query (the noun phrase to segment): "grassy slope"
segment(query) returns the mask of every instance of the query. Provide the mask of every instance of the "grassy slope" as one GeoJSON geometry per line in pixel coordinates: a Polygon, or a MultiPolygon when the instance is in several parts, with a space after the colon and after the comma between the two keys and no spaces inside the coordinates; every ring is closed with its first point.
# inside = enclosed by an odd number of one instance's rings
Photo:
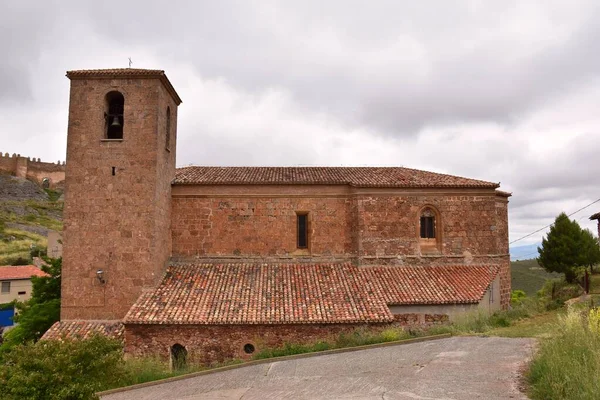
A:
{"type": "Polygon", "coordinates": [[[546,272],[543,268],[538,265],[536,259],[524,260],[511,262],[511,272],[512,278],[511,280],[512,290],[523,290],[529,296],[534,296],[537,291],[541,289],[544,283],[548,279],[557,278],[563,276],[560,274],[546,272]]]}
{"type": "Polygon", "coordinates": [[[0,202],[0,247],[0,265],[5,264],[17,258],[29,258],[31,246],[34,245],[38,248],[47,248],[47,238],[41,232],[48,230],[62,231],[62,213],[63,203],[57,201],[56,196],[51,195],[48,201],[37,200],[7,201],[0,202]]]}

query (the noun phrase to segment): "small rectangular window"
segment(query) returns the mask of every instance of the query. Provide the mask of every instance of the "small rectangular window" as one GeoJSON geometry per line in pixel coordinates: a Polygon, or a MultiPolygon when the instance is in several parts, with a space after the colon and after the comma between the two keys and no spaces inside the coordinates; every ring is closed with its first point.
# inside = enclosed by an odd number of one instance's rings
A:
{"type": "Polygon", "coordinates": [[[24,295],[27,293],[24,291],[20,291],[19,290],[18,295],[24,295]]]}
{"type": "Polygon", "coordinates": [[[421,238],[435,238],[435,228],[434,217],[430,216],[421,216],[420,221],[420,234],[421,238]]]}
{"type": "Polygon", "coordinates": [[[308,213],[298,213],[297,216],[297,248],[304,249],[308,247],[308,213]]]}
{"type": "Polygon", "coordinates": [[[10,293],[11,283],[12,282],[2,282],[1,285],[1,293],[10,293]]]}

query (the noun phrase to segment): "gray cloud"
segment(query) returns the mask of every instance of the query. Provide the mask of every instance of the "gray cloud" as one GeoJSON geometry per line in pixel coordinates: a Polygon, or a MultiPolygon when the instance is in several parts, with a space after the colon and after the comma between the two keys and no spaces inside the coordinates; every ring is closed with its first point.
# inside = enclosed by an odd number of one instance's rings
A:
{"type": "Polygon", "coordinates": [[[551,222],[559,211],[571,212],[600,197],[594,177],[600,166],[600,119],[596,110],[600,97],[600,55],[593,49],[600,38],[599,7],[591,0],[562,5],[558,2],[461,3],[378,1],[278,2],[210,1],[165,3],[156,1],[41,1],[11,2],[0,16],[0,50],[5,56],[0,61],[0,151],[53,160],[64,159],[68,86],[65,69],[123,67],[131,55],[135,67],[165,69],[184,101],[179,114],[178,164],[224,165],[401,165],[501,182],[504,189],[515,192],[511,200],[511,238],[519,237],[551,222]]]}

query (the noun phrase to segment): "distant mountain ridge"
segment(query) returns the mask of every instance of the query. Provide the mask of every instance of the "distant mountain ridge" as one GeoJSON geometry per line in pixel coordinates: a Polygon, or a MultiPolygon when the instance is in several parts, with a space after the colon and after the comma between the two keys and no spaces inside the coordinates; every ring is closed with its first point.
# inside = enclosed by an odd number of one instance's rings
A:
{"type": "Polygon", "coordinates": [[[510,247],[510,257],[511,261],[524,260],[537,258],[538,255],[537,248],[541,246],[541,243],[535,243],[533,244],[520,246],[510,247]]]}

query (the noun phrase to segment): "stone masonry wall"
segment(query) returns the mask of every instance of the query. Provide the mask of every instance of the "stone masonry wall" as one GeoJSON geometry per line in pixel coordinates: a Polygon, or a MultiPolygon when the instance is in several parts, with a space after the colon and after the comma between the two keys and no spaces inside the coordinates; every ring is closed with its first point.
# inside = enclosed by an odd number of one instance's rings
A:
{"type": "Polygon", "coordinates": [[[62,187],[65,179],[65,162],[50,163],[46,162],[42,162],[39,158],[33,159],[15,154],[11,156],[7,153],[3,155],[0,152],[0,171],[2,171],[22,178],[26,178],[41,184],[44,178],[48,178],[50,182],[50,188],[62,187]]]}
{"type": "Polygon", "coordinates": [[[349,208],[350,200],[346,198],[284,197],[239,197],[185,198],[173,197],[173,218],[172,222],[173,256],[182,258],[197,256],[224,257],[281,257],[304,256],[335,258],[353,256],[351,237],[354,222],[349,208]],[[309,211],[309,249],[297,249],[297,212],[309,211]]]}
{"type": "Polygon", "coordinates": [[[279,187],[241,186],[175,186],[173,190],[173,217],[172,221],[173,259],[191,262],[198,259],[255,259],[275,261],[298,260],[306,259],[315,262],[336,259],[352,260],[359,265],[415,265],[432,266],[444,264],[497,264],[501,266],[502,305],[507,308],[510,288],[508,241],[507,198],[496,195],[494,189],[486,192],[471,190],[424,190],[357,189],[316,185],[279,187]],[[433,250],[422,250],[419,234],[420,211],[427,206],[437,211],[436,227],[439,237],[438,246],[433,250]],[[296,212],[309,212],[309,249],[303,250],[296,248],[296,212]]]}
{"type": "Polygon", "coordinates": [[[253,344],[256,353],[266,348],[280,348],[286,343],[310,344],[319,341],[333,341],[342,333],[351,333],[357,330],[379,331],[390,327],[439,324],[449,321],[446,315],[428,315],[407,314],[395,316],[396,322],[380,324],[304,324],[258,325],[125,325],[125,352],[136,357],[145,356],[157,356],[165,360],[170,359],[170,349],[175,343],[184,346],[188,352],[188,362],[198,364],[220,363],[235,358],[247,359],[253,356],[244,352],[244,345],[253,344]]]}
{"type": "MultiPolygon", "coordinates": [[[[161,276],[170,252],[170,189],[175,170],[174,149],[169,152],[165,149],[164,116],[168,103],[171,107],[172,121],[176,120],[176,106],[158,79],[73,79],[71,83],[65,192],[61,319],[121,319],[145,287],[153,286],[161,276]],[[119,90],[124,95],[124,138],[119,140],[105,138],[105,125],[106,93],[119,90]],[[97,280],[96,270],[104,271],[105,284],[97,280]]],[[[173,138],[177,126],[172,122],[173,138]]]]}

